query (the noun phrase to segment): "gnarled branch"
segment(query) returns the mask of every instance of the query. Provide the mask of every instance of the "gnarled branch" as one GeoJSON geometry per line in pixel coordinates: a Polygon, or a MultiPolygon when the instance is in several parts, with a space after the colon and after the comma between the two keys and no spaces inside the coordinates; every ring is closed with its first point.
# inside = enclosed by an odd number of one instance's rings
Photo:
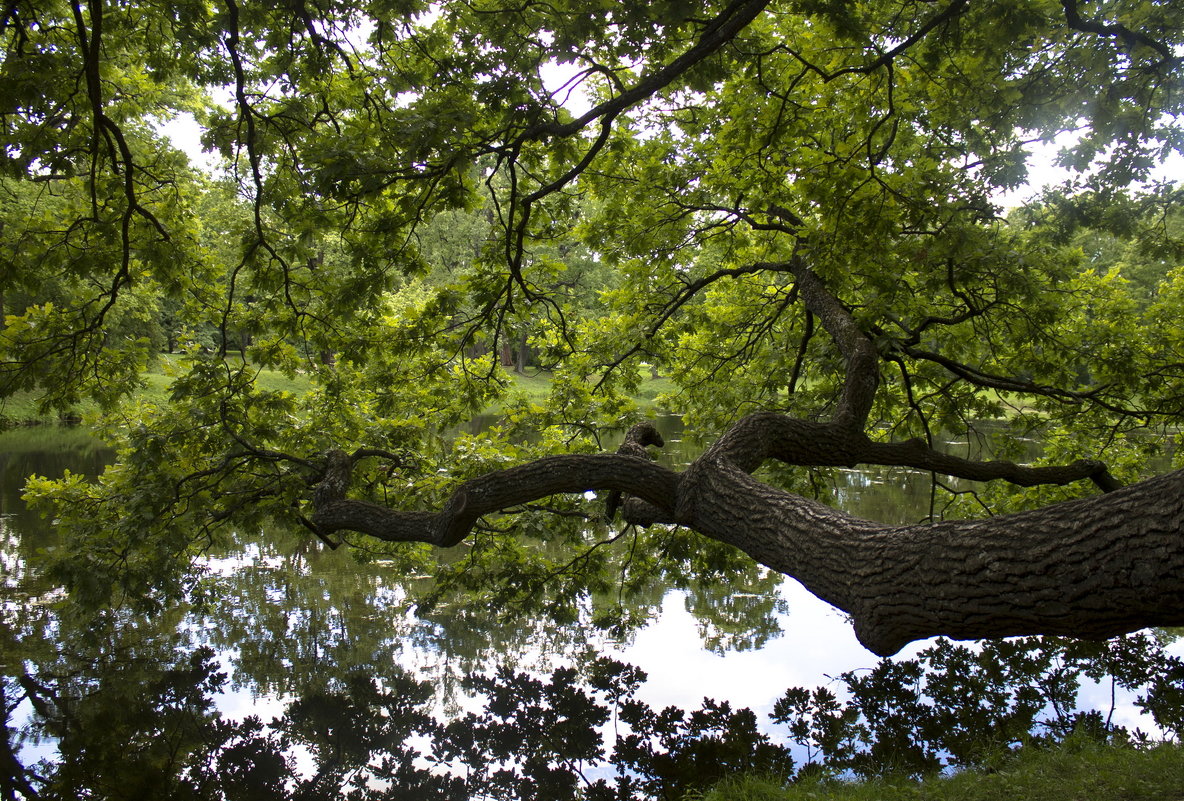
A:
{"type": "Polygon", "coordinates": [[[394,542],[423,542],[445,547],[456,545],[466,537],[481,516],[556,494],[585,492],[592,490],[618,490],[637,496],[659,508],[672,509],[677,494],[678,474],[645,458],[629,455],[608,454],[555,456],[474,478],[461,485],[438,513],[397,511],[371,502],[345,498],[345,490],[353,463],[344,452],[332,452],[323,476],[314,491],[312,523],[323,533],[352,530],[394,542]]]}

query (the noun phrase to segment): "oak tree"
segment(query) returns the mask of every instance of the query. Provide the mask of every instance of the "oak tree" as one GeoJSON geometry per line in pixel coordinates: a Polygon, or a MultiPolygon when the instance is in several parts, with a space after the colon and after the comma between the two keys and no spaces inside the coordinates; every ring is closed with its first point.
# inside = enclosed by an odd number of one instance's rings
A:
{"type": "Polygon", "coordinates": [[[647,3],[373,0],[282,3],[13,1],[0,12],[5,291],[8,316],[0,336],[0,393],[37,390],[51,408],[94,394],[106,404],[105,435],[120,444],[120,459],[96,485],[71,476],[30,486],[72,532],[59,572],[81,598],[100,603],[118,590],[157,604],[185,591],[185,559],[244,525],[301,528],[329,544],[391,542],[403,567],[486,588],[487,597],[546,595],[559,611],[583,591],[625,590],[667,560],[716,575],[757,563],[790,576],[850,615],[862,643],[881,655],[933,634],[972,638],[1039,633],[1099,638],[1151,625],[1184,625],[1183,473],[1139,479],[1151,453],[1171,442],[1184,407],[1184,297],[1177,187],[1153,180],[1152,167],[1180,149],[1184,7],[1166,0],[968,2],[964,0],[655,0],[647,3]],[[933,475],[931,517],[905,526],[857,519],[813,499],[828,469],[879,464],[933,475]],[[164,402],[126,403],[152,347],[118,327],[140,297],[167,300],[177,339],[192,341],[164,402]],[[684,470],[648,458],[661,438],[630,401],[645,364],[672,378],[671,403],[710,446],[684,470]],[[201,202],[215,189],[159,130],[175,114],[194,114],[242,204],[217,215],[201,202]],[[514,397],[495,358],[507,331],[529,331],[531,349],[555,371],[547,403],[514,397]],[[1003,197],[1027,182],[1029,145],[1057,140],[1072,179],[1006,216],[1003,197]],[[465,213],[483,238],[442,278],[423,233],[465,213]],[[1134,285],[1118,263],[1091,264],[1082,233],[1119,241],[1144,267],[1134,285]],[[952,435],[976,439],[984,419],[1003,420],[993,458],[941,446],[952,435]],[[483,434],[455,434],[456,426],[498,400],[505,422],[483,434]],[[603,270],[597,303],[567,289],[592,257],[603,270]],[[262,369],[309,377],[308,394],[272,390],[257,381],[262,369]],[[1047,445],[1037,464],[1016,461],[1016,437],[1039,428],[1047,445]],[[603,452],[601,432],[629,430],[618,452],[603,452]],[[620,530],[587,520],[601,516],[606,494],[620,530]],[[437,561],[432,549],[465,549],[460,561],[437,561]],[[53,300],[37,292],[52,277],[53,300]]]}

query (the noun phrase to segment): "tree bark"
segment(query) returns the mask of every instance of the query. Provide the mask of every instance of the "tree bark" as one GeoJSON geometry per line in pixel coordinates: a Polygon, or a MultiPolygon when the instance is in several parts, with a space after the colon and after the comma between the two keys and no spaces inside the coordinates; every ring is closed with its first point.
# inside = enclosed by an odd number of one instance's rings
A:
{"type": "Polygon", "coordinates": [[[978,520],[887,526],[855,518],[810,500],[771,488],[724,461],[696,467],[697,479],[685,484],[677,516],[680,522],[711,538],[736,546],[762,564],[799,580],[812,593],[850,615],[860,642],[876,654],[891,655],[913,640],[938,635],[967,639],[1033,634],[1104,638],[1153,625],[1184,626],[1184,472],[1177,472],[1093,498],[1051,505],[1033,511],[978,520]]]}

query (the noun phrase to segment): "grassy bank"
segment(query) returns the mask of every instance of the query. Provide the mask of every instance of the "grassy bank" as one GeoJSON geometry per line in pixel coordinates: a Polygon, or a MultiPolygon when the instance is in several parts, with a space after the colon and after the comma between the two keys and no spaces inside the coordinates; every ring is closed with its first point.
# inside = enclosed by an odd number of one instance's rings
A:
{"type": "MultiPolygon", "coordinates": [[[[0,401],[0,429],[28,425],[50,424],[62,422],[77,422],[100,412],[98,404],[88,400],[82,401],[63,412],[43,412],[40,408],[41,397],[39,393],[26,391],[0,401]]],[[[136,397],[151,401],[163,402],[167,401],[174,373],[172,356],[162,356],[159,362],[141,376],[144,385],[135,391],[136,397]]],[[[282,390],[298,393],[306,392],[310,385],[308,379],[298,376],[291,380],[278,371],[262,370],[256,381],[259,388],[269,390],[282,390]]]]}
{"type": "Polygon", "coordinates": [[[1050,750],[1029,748],[994,772],[971,771],[919,781],[891,780],[861,782],[809,781],[784,787],[776,781],[750,777],[726,781],[708,793],[688,796],[687,801],[889,801],[1013,801],[1017,799],[1055,799],[1059,801],[1179,801],[1184,798],[1184,748],[1177,744],[1165,744],[1148,750],[1105,746],[1086,741],[1071,742],[1050,750]]]}
{"type": "MultiPolygon", "coordinates": [[[[24,425],[50,424],[61,422],[75,422],[99,412],[97,404],[89,401],[81,402],[64,414],[42,412],[39,408],[40,395],[32,392],[22,392],[0,402],[0,429],[24,425]]],[[[161,363],[142,376],[145,385],[136,392],[141,398],[163,402],[167,400],[169,386],[172,380],[169,357],[163,357],[161,363]]],[[[307,378],[301,376],[291,379],[276,371],[262,370],[256,380],[257,386],[266,390],[282,390],[299,394],[308,390],[310,383],[307,378]]],[[[517,389],[533,399],[542,400],[549,394],[551,386],[550,373],[540,372],[522,375],[509,373],[517,389]]],[[[641,406],[651,408],[659,395],[673,391],[673,383],[667,378],[646,378],[633,398],[641,406]]]]}
{"type": "MultiPolygon", "coordinates": [[[[540,401],[546,398],[551,391],[551,380],[550,373],[531,371],[525,374],[507,373],[515,384],[515,389],[526,394],[531,399],[540,401]]],[[[672,393],[675,389],[674,383],[668,378],[647,378],[643,379],[637,391],[632,397],[640,405],[644,407],[653,406],[656,398],[660,395],[666,393],[672,393]]]]}

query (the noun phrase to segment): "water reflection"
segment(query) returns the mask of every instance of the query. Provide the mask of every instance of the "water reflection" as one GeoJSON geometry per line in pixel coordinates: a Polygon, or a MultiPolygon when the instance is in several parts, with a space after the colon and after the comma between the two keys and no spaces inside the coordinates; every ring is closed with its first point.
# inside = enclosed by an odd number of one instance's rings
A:
{"type": "Polygon", "coordinates": [[[60,476],[65,471],[91,476],[97,475],[113,457],[111,449],[85,429],[53,426],[36,426],[17,429],[0,434],[0,515],[8,519],[9,525],[20,531],[28,546],[39,547],[51,544],[54,534],[52,526],[43,524],[39,515],[27,509],[21,497],[26,478],[33,474],[60,476]]]}
{"type": "MultiPolygon", "coordinates": [[[[292,696],[329,665],[405,665],[430,679],[451,699],[461,675],[524,656],[535,662],[589,648],[621,646],[620,638],[658,616],[671,584],[683,587],[686,609],[694,615],[703,645],[715,653],[760,648],[780,633],[779,617],[786,612],[779,577],[721,555],[709,555],[731,570],[726,581],[703,581],[676,565],[631,586],[627,597],[609,598],[612,590],[591,594],[577,613],[577,625],[559,625],[544,615],[493,615],[488,606],[463,597],[424,608],[415,606],[430,579],[403,577],[380,562],[359,561],[348,548],[330,552],[311,539],[269,532],[255,536],[243,535],[236,549],[206,557],[207,571],[191,608],[173,611],[173,619],[133,619],[127,611],[115,616],[133,630],[145,632],[139,639],[167,640],[166,651],[204,646],[214,648],[229,675],[230,688],[265,696],[292,696]],[[587,624],[591,618],[616,604],[624,625],[607,633],[587,624]]],[[[19,430],[0,435],[0,553],[5,633],[10,644],[2,663],[11,674],[24,657],[20,643],[27,640],[44,650],[48,632],[61,629],[56,641],[63,650],[78,637],[94,635],[94,624],[61,618],[52,605],[57,589],[40,568],[46,549],[62,546],[52,525],[24,508],[19,491],[27,474],[59,475],[65,470],[96,475],[112,453],[84,430],[43,427],[19,430]]],[[[925,515],[929,501],[928,476],[906,472],[834,470],[816,474],[818,492],[858,515],[890,522],[914,520],[925,515]]],[[[656,421],[667,443],[659,458],[676,467],[701,454],[701,448],[684,437],[680,417],[665,414],[656,421]]],[[[655,541],[641,546],[675,551],[687,546],[655,541]]],[[[686,534],[658,533],[671,541],[686,534]]],[[[486,427],[492,421],[478,418],[473,424],[486,427]]]]}
{"type": "MultiPolygon", "coordinates": [[[[379,707],[380,688],[402,687],[411,695],[421,692],[413,678],[429,682],[435,703],[451,714],[464,708],[463,676],[503,665],[545,670],[588,654],[629,645],[629,625],[618,632],[589,625],[597,611],[624,602],[620,614],[637,623],[670,618],[671,583],[681,587],[681,604],[694,622],[701,652],[755,654],[780,634],[787,608],[781,577],[748,567],[736,569],[725,581],[700,581],[676,568],[631,587],[627,598],[602,590],[584,600],[573,624],[560,625],[545,615],[495,615],[487,604],[460,597],[425,609],[415,607],[431,580],[402,577],[381,561],[360,561],[347,549],[328,551],[311,539],[272,533],[243,537],[234,549],[206,557],[206,573],[191,606],[148,617],[117,609],[86,616],[61,602],[60,592],[42,569],[45,550],[64,546],[51,524],[25,509],[19,495],[26,475],[98,474],[112,453],[83,430],[35,428],[0,434],[0,696],[6,716],[6,736],[0,744],[0,787],[29,795],[13,767],[48,760],[40,771],[59,784],[41,788],[42,797],[70,797],[70,790],[99,783],[126,788],[126,797],[169,797],[178,793],[185,760],[205,748],[223,777],[245,765],[255,772],[251,792],[263,792],[276,775],[259,766],[290,759],[292,743],[251,718],[250,712],[278,713],[289,699],[315,698],[341,687],[379,707]],[[156,777],[157,784],[136,785],[136,775],[156,777]],[[359,668],[372,684],[357,683],[359,668]]],[[[828,470],[812,475],[819,494],[858,515],[887,522],[914,521],[928,514],[931,486],[927,474],[896,470],[828,470]]],[[[659,458],[674,467],[692,460],[702,449],[683,436],[681,418],[666,415],[656,421],[667,443],[659,458]]],[[[832,633],[814,637],[815,645],[830,652],[858,648],[845,625],[823,609],[817,614],[832,633]]],[[[682,671],[689,695],[671,701],[690,707],[706,692],[707,677],[689,669],[682,671]]],[[[820,675],[797,675],[778,680],[810,686],[820,675]]],[[[669,663],[669,644],[655,649],[669,663]]],[[[215,781],[194,773],[186,781],[215,781]]]]}

